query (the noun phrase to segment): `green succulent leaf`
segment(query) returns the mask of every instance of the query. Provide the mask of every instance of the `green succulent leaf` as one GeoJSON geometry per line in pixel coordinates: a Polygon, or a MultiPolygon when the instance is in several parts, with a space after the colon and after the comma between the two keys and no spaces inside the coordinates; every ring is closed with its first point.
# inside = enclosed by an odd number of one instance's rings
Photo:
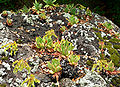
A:
{"type": "Polygon", "coordinates": [[[103,26],[110,30],[113,29],[113,25],[112,27],[111,23],[106,22],[102,24],[103,26]]]}
{"type": "Polygon", "coordinates": [[[80,56],[78,55],[74,55],[73,53],[71,54],[70,55],[68,59],[69,63],[73,65],[77,65],[78,61],[80,60],[80,56]]]}
{"type": "Polygon", "coordinates": [[[73,50],[74,46],[71,44],[73,43],[71,43],[67,40],[62,39],[60,42],[58,41],[55,43],[54,43],[53,47],[54,45],[54,50],[55,50],[61,53],[62,55],[67,56],[71,53],[68,53],[73,50]]]}
{"type": "Polygon", "coordinates": [[[60,60],[58,59],[52,59],[52,63],[48,62],[47,61],[48,65],[48,68],[51,70],[53,70],[49,73],[53,74],[60,71],[62,68],[60,66],[60,60]]]}
{"type": "Polygon", "coordinates": [[[10,50],[10,55],[12,56],[13,51],[14,52],[14,56],[18,50],[16,42],[14,41],[15,42],[11,42],[7,44],[2,46],[1,48],[2,48],[6,47],[4,51],[8,50],[9,48],[10,50]]]}
{"type": "Polygon", "coordinates": [[[36,79],[34,75],[32,74],[29,75],[31,76],[27,76],[29,77],[25,79],[21,85],[22,87],[23,85],[23,84],[28,82],[27,87],[35,87],[34,82],[40,83],[40,80],[36,79]]]}
{"type": "Polygon", "coordinates": [[[35,0],[35,3],[33,3],[34,6],[37,11],[41,10],[42,6],[42,4],[38,3],[37,0],[35,0]]]}
{"type": "Polygon", "coordinates": [[[112,59],[110,62],[107,62],[107,60],[98,60],[96,65],[95,63],[92,68],[92,71],[94,71],[94,70],[97,66],[97,71],[99,72],[103,70],[101,69],[109,70],[110,71],[114,71],[115,70],[114,63],[112,63],[112,59]]]}
{"type": "Polygon", "coordinates": [[[72,15],[69,19],[67,19],[71,25],[76,24],[80,21],[79,20],[76,16],[72,15]]]}
{"type": "Polygon", "coordinates": [[[17,59],[15,62],[14,61],[12,65],[14,68],[13,73],[17,73],[17,71],[22,71],[24,69],[28,70],[28,73],[30,73],[31,68],[28,64],[27,62],[22,59],[18,61],[17,59]]]}

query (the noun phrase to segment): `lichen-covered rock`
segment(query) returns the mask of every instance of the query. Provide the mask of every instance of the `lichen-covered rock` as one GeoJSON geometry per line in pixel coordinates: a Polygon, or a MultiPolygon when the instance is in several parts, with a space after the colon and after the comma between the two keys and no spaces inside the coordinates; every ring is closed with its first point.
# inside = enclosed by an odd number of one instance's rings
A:
{"type": "Polygon", "coordinates": [[[76,81],[76,82],[79,86],[80,87],[108,87],[106,82],[98,73],[89,71],[88,69],[87,72],[85,76],[79,80],[76,81]]]}
{"type": "Polygon", "coordinates": [[[64,78],[60,80],[60,86],[63,87],[76,87],[75,83],[70,79],[68,78],[64,78]]]}

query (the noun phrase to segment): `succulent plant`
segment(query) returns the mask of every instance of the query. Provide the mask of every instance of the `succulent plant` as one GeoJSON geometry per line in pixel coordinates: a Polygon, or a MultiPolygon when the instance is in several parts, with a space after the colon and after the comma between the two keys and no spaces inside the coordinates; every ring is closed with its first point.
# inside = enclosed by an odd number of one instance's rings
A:
{"type": "Polygon", "coordinates": [[[45,11],[44,13],[42,13],[38,16],[42,19],[46,19],[46,16],[45,11]]]}
{"type": "Polygon", "coordinates": [[[70,42],[67,40],[62,39],[61,42],[58,41],[54,43],[54,50],[59,52],[63,55],[65,56],[69,56],[70,52],[71,51],[72,51],[74,47],[71,42],[70,42]]]}
{"type": "Polygon", "coordinates": [[[42,9],[43,4],[42,3],[38,3],[37,0],[34,1],[36,2],[32,4],[34,5],[31,10],[33,11],[33,14],[38,14],[44,12],[44,9],[42,9]]]}
{"type": "Polygon", "coordinates": [[[36,37],[36,47],[39,48],[52,48],[53,46],[53,41],[51,37],[51,36],[55,36],[57,39],[57,37],[54,32],[54,30],[50,29],[52,30],[50,30],[46,32],[45,31],[46,35],[42,38],[40,37],[36,37]]]}
{"type": "Polygon", "coordinates": [[[86,9],[86,7],[84,7],[84,6],[80,4],[79,7],[81,10],[86,9]]]}
{"type": "Polygon", "coordinates": [[[6,22],[8,26],[12,26],[13,24],[12,25],[12,20],[7,18],[6,22]]]}
{"type": "Polygon", "coordinates": [[[53,9],[53,6],[57,6],[53,3],[57,1],[55,0],[42,0],[47,4],[43,7],[45,8],[49,8],[53,9]]]}
{"type": "Polygon", "coordinates": [[[27,73],[30,73],[31,68],[28,64],[27,61],[26,61],[22,59],[20,60],[15,60],[17,61],[13,62],[12,66],[14,67],[13,73],[15,73],[15,74],[19,71],[23,71],[21,70],[25,69],[29,72],[27,73]]]}
{"type": "Polygon", "coordinates": [[[8,50],[9,48],[11,52],[10,53],[11,57],[14,51],[14,55],[15,55],[17,50],[18,50],[16,42],[14,41],[13,43],[11,42],[7,44],[2,46],[1,48],[7,47],[6,48],[4,51],[8,50]]]}
{"type": "Polygon", "coordinates": [[[32,74],[31,73],[29,77],[28,75],[28,78],[24,80],[22,84],[21,85],[22,87],[24,83],[28,82],[27,87],[35,87],[34,83],[37,82],[35,83],[40,83],[40,80],[39,80],[34,77],[36,76],[32,74]]]}
{"type": "Polygon", "coordinates": [[[74,8],[74,4],[68,4],[70,5],[66,5],[66,7],[64,11],[67,13],[70,13],[72,15],[76,15],[76,8],[74,8]]]}
{"type": "Polygon", "coordinates": [[[38,3],[37,0],[35,0],[35,3],[33,3],[34,6],[37,11],[38,11],[42,8],[42,4],[38,3]]]}
{"type": "Polygon", "coordinates": [[[93,64],[92,71],[94,71],[94,70],[97,66],[97,72],[103,71],[101,70],[104,69],[108,71],[114,71],[115,70],[114,63],[112,63],[112,59],[110,62],[107,62],[107,60],[99,60],[98,59],[97,64],[93,64]]]}
{"type": "Polygon", "coordinates": [[[111,23],[106,22],[102,24],[103,26],[109,30],[113,29],[113,25],[112,27],[111,23]]]}
{"type": "Polygon", "coordinates": [[[51,71],[49,72],[52,74],[53,74],[60,71],[62,69],[60,65],[60,59],[52,59],[52,63],[48,62],[47,61],[48,67],[51,71]]]}
{"type": "Polygon", "coordinates": [[[86,15],[91,17],[92,15],[92,13],[90,9],[88,8],[87,7],[86,14],[86,15]]]}
{"type": "Polygon", "coordinates": [[[2,14],[3,17],[7,17],[8,15],[7,11],[3,11],[2,14]]]}
{"type": "Polygon", "coordinates": [[[70,25],[76,24],[80,21],[79,20],[76,16],[72,15],[69,19],[67,19],[70,25]]]}
{"type": "Polygon", "coordinates": [[[25,4],[21,10],[22,12],[27,13],[31,10],[30,9],[29,10],[25,4]]]}
{"type": "Polygon", "coordinates": [[[68,60],[71,65],[75,65],[76,66],[77,65],[79,60],[80,60],[80,55],[75,55],[74,56],[73,51],[68,58],[68,60]]]}

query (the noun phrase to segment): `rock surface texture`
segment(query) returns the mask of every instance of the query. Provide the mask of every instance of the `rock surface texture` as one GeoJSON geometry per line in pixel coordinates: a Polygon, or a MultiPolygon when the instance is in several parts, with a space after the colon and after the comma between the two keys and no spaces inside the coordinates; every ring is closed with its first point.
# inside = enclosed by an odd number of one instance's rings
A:
{"type": "MultiPolygon", "coordinates": [[[[43,73],[42,69],[43,70],[47,71],[47,69],[44,65],[47,61],[51,61],[51,59],[56,57],[54,57],[44,53],[39,55],[37,55],[37,51],[31,47],[31,44],[35,43],[35,39],[39,36],[43,37],[44,36],[46,31],[53,29],[55,33],[59,38],[59,40],[63,39],[67,39],[69,41],[73,44],[75,48],[73,50],[76,54],[80,55],[80,59],[77,66],[75,67],[69,65],[68,61],[64,60],[64,59],[60,61],[61,65],[62,69],[63,68],[61,76],[59,77],[59,81],[60,87],[114,87],[120,87],[120,75],[118,74],[112,75],[114,74],[106,74],[103,70],[101,73],[95,72],[97,71],[92,72],[91,69],[96,60],[102,59],[101,54],[99,42],[104,40],[105,46],[104,52],[104,56],[108,61],[112,60],[115,65],[115,70],[120,70],[120,28],[113,23],[113,22],[109,20],[105,17],[103,17],[95,13],[91,13],[92,17],[87,20],[84,18],[85,12],[84,8],[83,10],[77,9],[78,13],[80,14],[76,16],[80,19],[78,23],[73,25],[68,25],[68,20],[71,16],[71,14],[67,13],[64,12],[64,7],[57,7],[56,10],[50,11],[49,10],[45,11],[46,15],[46,19],[44,20],[39,17],[39,15],[35,15],[30,13],[18,13],[18,14],[8,11],[7,12],[9,13],[7,17],[6,18],[2,17],[2,12],[0,15],[0,87],[3,85],[7,85],[4,87],[19,87],[22,82],[27,78],[28,74],[26,70],[21,71],[16,74],[13,73],[13,69],[12,64],[15,60],[24,59],[31,57],[31,59],[27,61],[31,68],[31,73],[33,73],[34,74],[36,79],[40,80],[40,83],[35,83],[35,87],[57,87],[56,84],[56,80],[51,75],[47,73],[43,73]],[[3,45],[16,41],[18,45],[18,50],[15,55],[10,56],[10,49],[3,51],[7,48],[1,48],[3,45]],[[113,27],[111,31],[115,33],[111,35],[109,31],[105,30],[106,28],[102,25],[100,25],[107,22],[110,23],[113,27]],[[13,25],[11,26],[7,26],[6,22],[7,18],[8,18],[12,19],[13,25]],[[62,26],[66,26],[66,30],[63,32],[59,31],[62,26]],[[118,34],[118,39],[116,39],[114,34],[118,34]]],[[[27,83],[26,82],[23,86],[23,87],[27,87],[27,83]]]]}

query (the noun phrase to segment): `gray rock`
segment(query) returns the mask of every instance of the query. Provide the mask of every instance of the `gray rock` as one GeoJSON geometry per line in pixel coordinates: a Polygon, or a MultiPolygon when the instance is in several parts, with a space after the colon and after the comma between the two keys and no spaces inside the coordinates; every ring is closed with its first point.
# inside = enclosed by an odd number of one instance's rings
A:
{"type": "Polygon", "coordinates": [[[79,80],[78,80],[75,82],[81,86],[79,87],[107,87],[107,84],[105,80],[99,75],[98,74],[97,72],[93,72],[88,70],[85,76],[79,80]]]}
{"type": "Polygon", "coordinates": [[[60,80],[60,86],[63,87],[76,87],[74,82],[69,78],[64,78],[60,80]]]}
{"type": "Polygon", "coordinates": [[[35,74],[36,79],[40,80],[41,82],[45,82],[46,83],[51,81],[51,79],[46,75],[41,73],[36,75],[35,74]]]}
{"type": "Polygon", "coordinates": [[[4,26],[2,22],[0,22],[0,31],[4,26]]]}

